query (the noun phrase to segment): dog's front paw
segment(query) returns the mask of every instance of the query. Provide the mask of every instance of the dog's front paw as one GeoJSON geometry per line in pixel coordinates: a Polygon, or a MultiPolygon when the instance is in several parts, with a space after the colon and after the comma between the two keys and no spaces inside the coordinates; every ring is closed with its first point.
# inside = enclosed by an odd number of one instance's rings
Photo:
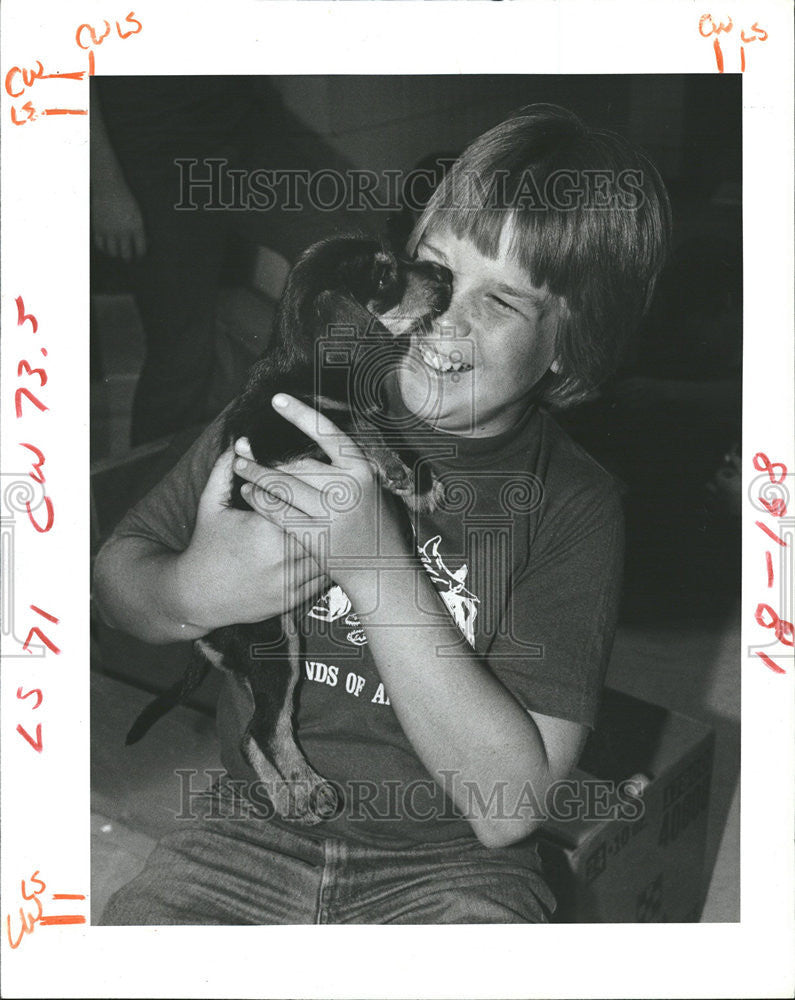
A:
{"type": "Polygon", "coordinates": [[[343,805],[342,800],[336,788],[330,782],[322,781],[310,791],[309,802],[309,814],[318,818],[316,822],[325,821],[335,818],[339,813],[343,805]]]}
{"type": "Polygon", "coordinates": [[[414,477],[412,471],[396,456],[391,458],[385,464],[382,470],[382,478],[387,489],[400,496],[413,492],[414,488],[414,477]]]}
{"type": "Polygon", "coordinates": [[[282,818],[312,826],[335,818],[341,810],[343,804],[341,795],[333,785],[313,772],[311,774],[303,773],[284,783],[282,793],[274,803],[282,818]]]}

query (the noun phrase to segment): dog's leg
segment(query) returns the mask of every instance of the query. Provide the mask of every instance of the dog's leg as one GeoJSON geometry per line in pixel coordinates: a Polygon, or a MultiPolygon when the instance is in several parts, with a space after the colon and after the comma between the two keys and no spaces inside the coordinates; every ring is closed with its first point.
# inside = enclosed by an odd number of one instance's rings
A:
{"type": "Polygon", "coordinates": [[[300,676],[300,651],[297,633],[285,622],[288,639],[289,662],[269,665],[254,663],[249,677],[256,710],[243,739],[243,748],[249,762],[257,773],[275,767],[282,779],[271,796],[275,808],[284,818],[295,819],[311,825],[333,817],[341,804],[335,789],[310,766],[296,744],[293,727],[293,710],[296,686],[300,676]]]}
{"type": "Polygon", "coordinates": [[[367,454],[376,464],[381,479],[387,489],[402,499],[409,510],[419,513],[431,513],[444,503],[444,491],[440,482],[436,479],[427,463],[421,462],[414,452],[404,450],[403,457],[395,451],[383,445],[367,446],[367,454]]]}

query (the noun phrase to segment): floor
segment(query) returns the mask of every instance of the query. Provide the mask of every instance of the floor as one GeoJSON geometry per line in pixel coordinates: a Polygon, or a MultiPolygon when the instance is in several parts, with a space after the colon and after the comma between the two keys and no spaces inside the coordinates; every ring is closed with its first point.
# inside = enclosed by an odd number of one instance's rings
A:
{"type": "MultiPolygon", "coordinates": [[[[709,723],[716,733],[716,751],[706,849],[706,871],[711,873],[702,921],[739,921],[740,810],[739,805],[740,690],[739,683],[740,651],[739,612],[728,606],[722,616],[701,620],[668,621],[654,624],[623,623],[619,628],[606,682],[612,687],[709,723]]],[[[130,684],[116,669],[114,676],[92,673],[92,919],[97,920],[110,894],[140,869],[157,836],[174,824],[190,781],[206,788],[205,770],[219,767],[212,719],[205,705],[174,710],[162,737],[125,749],[122,735],[150,696],[143,687],[130,684]],[[126,775],[122,786],[117,779],[120,773],[126,775]]],[[[101,348],[102,366],[92,387],[92,442],[94,460],[121,455],[126,447],[130,403],[142,352],[140,327],[132,300],[126,295],[94,296],[94,334],[101,348]]]]}

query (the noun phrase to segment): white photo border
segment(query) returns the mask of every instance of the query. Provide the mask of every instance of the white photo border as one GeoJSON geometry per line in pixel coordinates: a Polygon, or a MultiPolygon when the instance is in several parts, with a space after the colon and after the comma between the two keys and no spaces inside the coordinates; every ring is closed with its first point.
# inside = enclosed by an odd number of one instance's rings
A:
{"type": "MultiPolygon", "coordinates": [[[[714,21],[763,26],[766,44],[750,47],[743,76],[744,267],[742,703],[742,918],[740,924],[405,927],[98,928],[85,925],[42,928],[11,950],[5,920],[19,904],[21,879],[32,890],[34,872],[57,893],[89,893],[89,270],[88,115],[42,115],[26,122],[24,104],[88,110],[88,80],[38,80],[14,98],[23,74],[7,79],[10,68],[44,66],[46,74],[86,71],[89,48],[79,46],[78,26],[139,22],[142,31],[94,47],[97,74],[703,73],[717,73],[713,39],[698,30],[703,9],[688,1],[546,2],[296,2],[292,0],[234,0],[227,5],[146,0],[135,4],[7,0],[2,9],[2,433],[3,487],[24,477],[34,453],[19,442],[34,444],[45,457],[45,484],[56,514],[52,532],[34,531],[24,513],[16,519],[13,552],[4,548],[2,699],[2,995],[24,997],[222,996],[323,997],[681,997],[790,995],[793,983],[793,657],[771,653],[785,671],[777,675],[750,651],[771,638],[755,624],[754,609],[765,599],[764,562],[769,540],[755,522],[776,526],[749,498],[757,473],[750,461],[759,452],[793,469],[793,273],[792,6],[785,0],[734,0],[714,9],[714,21]],[[42,410],[23,397],[21,419],[14,414],[20,385],[18,362],[47,366],[42,410]],[[60,652],[44,649],[37,634],[30,654],[20,644],[36,625],[60,652]],[[16,729],[22,723],[33,738],[41,721],[43,750],[38,754],[16,729]],[[16,694],[19,688],[43,691],[41,709],[16,694]]],[[[724,34],[725,73],[740,71],[736,35],[724,34]]],[[[33,502],[40,525],[48,520],[41,494],[33,502]]]]}

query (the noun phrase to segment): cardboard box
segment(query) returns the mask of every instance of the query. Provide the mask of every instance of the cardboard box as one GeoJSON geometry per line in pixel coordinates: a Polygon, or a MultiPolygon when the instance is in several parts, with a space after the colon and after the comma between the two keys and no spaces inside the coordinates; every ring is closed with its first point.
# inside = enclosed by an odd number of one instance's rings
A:
{"type": "Polygon", "coordinates": [[[605,694],[599,721],[588,742],[573,780],[588,802],[590,818],[548,820],[539,832],[539,850],[545,863],[548,880],[559,902],[554,922],[698,922],[709,883],[704,861],[715,733],[706,724],[608,688],[605,694]],[[634,799],[620,783],[641,774],[648,782],[639,797],[634,799]]]}

